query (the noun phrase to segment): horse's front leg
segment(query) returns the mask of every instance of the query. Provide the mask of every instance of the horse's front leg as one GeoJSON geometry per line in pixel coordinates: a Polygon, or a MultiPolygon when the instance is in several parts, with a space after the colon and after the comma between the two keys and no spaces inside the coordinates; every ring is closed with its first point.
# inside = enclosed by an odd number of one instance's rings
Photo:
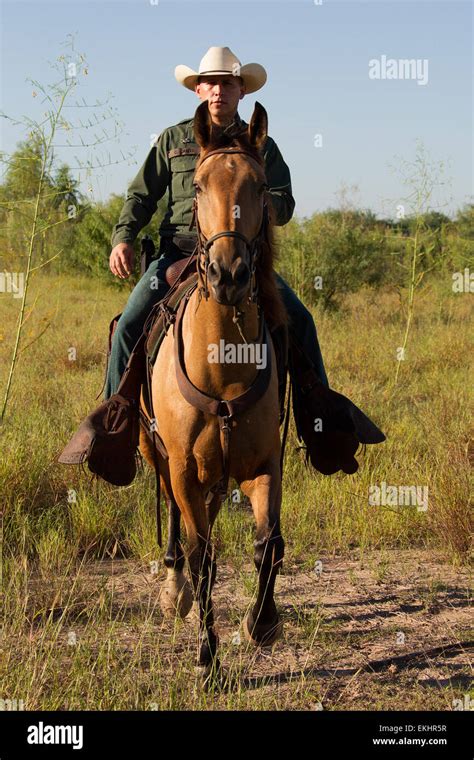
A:
{"type": "Polygon", "coordinates": [[[167,497],[166,501],[168,508],[168,542],[163,563],[167,569],[167,577],[161,588],[160,604],[163,614],[168,617],[173,617],[177,614],[182,618],[186,617],[192,606],[193,599],[191,589],[184,573],[185,557],[181,542],[180,529],[180,510],[173,497],[167,497]]]}
{"type": "Polygon", "coordinates": [[[177,613],[182,618],[186,617],[192,606],[192,591],[184,573],[185,558],[180,538],[180,512],[173,495],[168,464],[159,455],[157,463],[153,453],[152,444],[144,429],[140,429],[140,449],[147,462],[154,468],[158,465],[158,471],[161,478],[161,485],[168,508],[168,542],[163,563],[167,569],[167,576],[160,590],[160,606],[163,613],[166,617],[175,617],[177,613]]]}
{"type": "Polygon", "coordinates": [[[242,491],[250,498],[256,521],[256,534],[254,560],[258,575],[258,590],[256,603],[244,619],[244,631],[248,639],[256,645],[267,646],[272,644],[281,636],[283,627],[278,614],[274,599],[274,590],[277,573],[282,565],[284,553],[284,541],[281,535],[280,525],[281,491],[281,477],[279,461],[275,459],[254,479],[241,482],[242,491]]]}
{"type": "Polygon", "coordinates": [[[214,628],[214,618],[212,598],[212,590],[216,575],[216,561],[211,539],[212,524],[201,487],[186,475],[182,475],[173,481],[173,491],[180,508],[185,524],[187,536],[187,557],[191,575],[195,598],[199,605],[199,642],[198,665],[205,677],[218,672],[219,666],[217,655],[218,638],[214,628]]]}

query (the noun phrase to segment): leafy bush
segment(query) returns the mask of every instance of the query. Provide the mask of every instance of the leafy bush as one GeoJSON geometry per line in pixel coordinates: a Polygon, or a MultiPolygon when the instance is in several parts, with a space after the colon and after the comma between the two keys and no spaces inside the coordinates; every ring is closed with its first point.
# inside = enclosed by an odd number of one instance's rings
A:
{"type": "Polygon", "coordinates": [[[166,200],[162,199],[154,216],[151,223],[142,230],[134,244],[136,254],[135,271],[131,280],[124,281],[111,276],[109,268],[109,258],[111,250],[111,245],[110,241],[113,228],[117,222],[125,199],[118,195],[112,195],[106,203],[90,204],[83,209],[74,222],[74,234],[69,249],[63,253],[57,265],[62,270],[82,272],[97,277],[104,277],[118,287],[128,286],[138,280],[139,276],[140,239],[147,234],[152,237],[156,246],[158,242],[158,226],[166,208],[166,200]]]}
{"type": "Polygon", "coordinates": [[[363,285],[379,285],[386,279],[390,266],[385,233],[371,212],[330,210],[299,222],[295,221],[278,231],[277,238],[280,250],[279,270],[293,285],[301,298],[307,303],[319,303],[326,309],[336,307],[340,298],[344,294],[358,290],[363,285]]]}

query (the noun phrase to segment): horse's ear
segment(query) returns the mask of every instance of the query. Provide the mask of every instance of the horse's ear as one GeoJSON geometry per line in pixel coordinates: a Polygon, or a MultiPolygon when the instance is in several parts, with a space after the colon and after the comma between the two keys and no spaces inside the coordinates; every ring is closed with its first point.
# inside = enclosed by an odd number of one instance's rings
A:
{"type": "Polygon", "coordinates": [[[260,151],[263,149],[268,133],[268,117],[265,108],[257,101],[248,127],[248,136],[250,144],[255,147],[260,151]]]}
{"type": "Polygon", "coordinates": [[[198,107],[195,112],[193,126],[194,130],[194,134],[196,141],[201,148],[205,149],[210,141],[212,125],[212,121],[208,106],[208,102],[204,100],[198,107]]]}

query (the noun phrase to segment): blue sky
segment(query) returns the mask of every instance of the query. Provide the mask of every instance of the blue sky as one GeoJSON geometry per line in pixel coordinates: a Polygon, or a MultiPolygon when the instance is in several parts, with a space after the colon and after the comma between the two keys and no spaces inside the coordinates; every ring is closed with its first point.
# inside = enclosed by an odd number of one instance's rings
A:
{"type": "MultiPolygon", "coordinates": [[[[472,200],[472,5],[464,1],[399,2],[301,2],[189,2],[158,0],[113,1],[2,2],[1,110],[10,116],[40,117],[43,109],[26,80],[28,76],[44,83],[54,79],[49,63],[63,53],[67,34],[75,34],[75,50],[85,53],[89,66],[88,76],[82,78],[78,95],[90,103],[110,93],[125,130],[119,142],[108,146],[113,158],[134,149],[134,163],[125,162],[96,171],[92,180],[94,198],[104,200],[113,192],[123,194],[148,152],[151,134],[192,115],[199,100],[175,81],[174,66],[181,62],[197,69],[200,59],[210,45],[228,45],[244,63],[255,61],[266,66],[269,81],[259,92],[244,98],[238,111],[248,122],[256,99],[267,108],[270,131],[290,168],[299,217],[337,204],[341,185],[358,185],[358,193],[351,195],[356,204],[391,217],[405,192],[399,174],[390,170],[400,156],[409,161],[415,157],[415,139],[421,139],[434,162],[445,161],[447,184],[434,200],[451,211],[472,200]],[[415,80],[369,79],[369,60],[382,57],[428,59],[428,83],[420,86],[415,80]],[[315,134],[322,134],[323,147],[315,147],[315,134]]],[[[25,133],[2,118],[1,149],[10,152],[25,133]]],[[[58,155],[71,165],[76,165],[72,149],[62,149],[58,155]]]]}

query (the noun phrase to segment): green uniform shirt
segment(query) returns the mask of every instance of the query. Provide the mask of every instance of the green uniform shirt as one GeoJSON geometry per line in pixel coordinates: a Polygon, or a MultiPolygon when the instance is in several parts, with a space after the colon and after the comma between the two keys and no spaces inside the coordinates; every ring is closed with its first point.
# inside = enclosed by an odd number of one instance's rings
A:
{"type": "MultiPolygon", "coordinates": [[[[192,205],[194,196],[193,179],[196,162],[200,149],[194,140],[192,117],[166,129],[159,135],[140,170],[128,188],[127,196],[118,221],[113,230],[111,241],[112,247],[121,242],[133,243],[142,228],[148,224],[156,210],[158,202],[168,190],[169,198],[168,208],[159,230],[160,236],[169,237],[182,234],[188,236],[196,233],[188,230],[192,215],[192,205]]],[[[292,196],[290,173],[275,142],[271,137],[267,137],[263,153],[269,194],[275,211],[275,221],[277,225],[285,225],[291,218],[296,204],[292,196]]],[[[222,131],[227,134],[234,135],[247,128],[247,124],[236,114],[232,123],[222,131]]]]}

